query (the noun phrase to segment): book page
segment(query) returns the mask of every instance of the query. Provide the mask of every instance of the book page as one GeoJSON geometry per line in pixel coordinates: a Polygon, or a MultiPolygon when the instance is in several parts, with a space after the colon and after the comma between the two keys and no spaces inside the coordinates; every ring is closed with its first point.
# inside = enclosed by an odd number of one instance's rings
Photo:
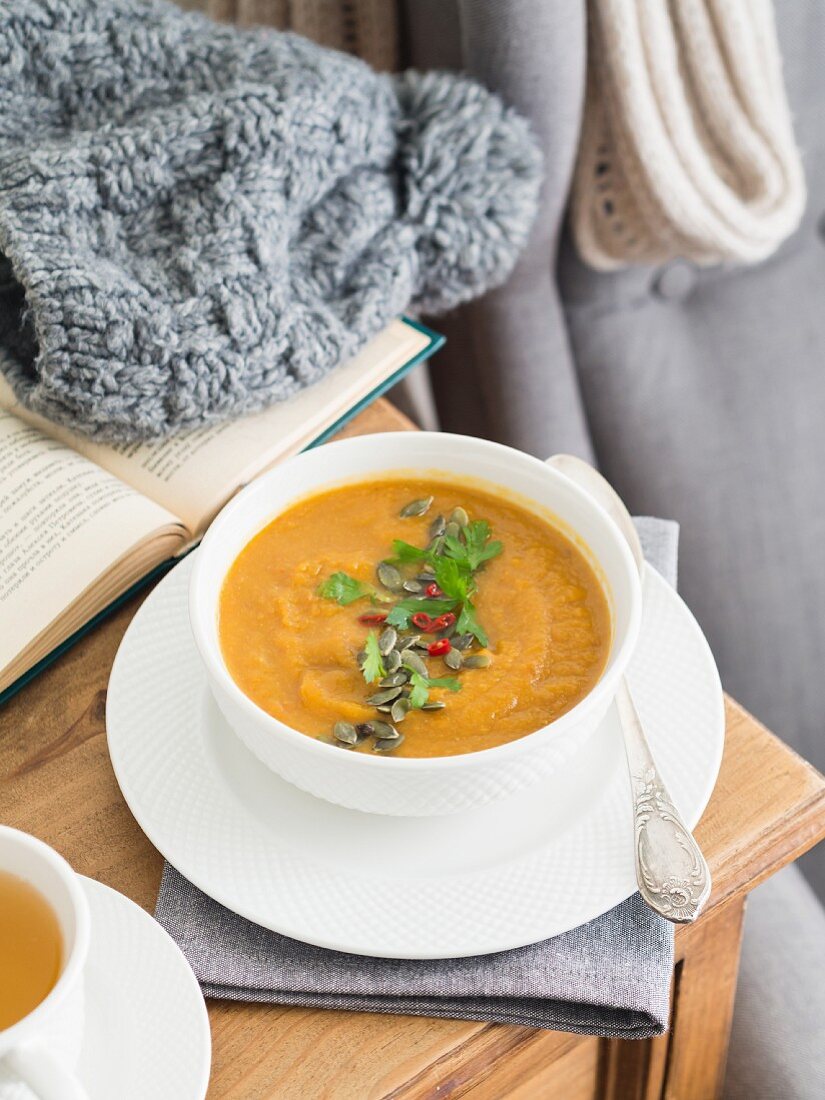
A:
{"type": "Polygon", "coordinates": [[[8,413],[0,409],[0,671],[115,562],[152,532],[175,527],[182,543],[186,534],[175,517],[70,449],[8,413]]]}
{"type": "Polygon", "coordinates": [[[277,461],[304,448],[431,343],[429,335],[398,319],[374,339],[359,355],[302,392],[259,413],[205,427],[146,444],[98,444],[30,413],[17,402],[9,386],[0,374],[0,406],[47,432],[179,517],[193,535],[199,535],[220,508],[240,487],[277,461]]]}

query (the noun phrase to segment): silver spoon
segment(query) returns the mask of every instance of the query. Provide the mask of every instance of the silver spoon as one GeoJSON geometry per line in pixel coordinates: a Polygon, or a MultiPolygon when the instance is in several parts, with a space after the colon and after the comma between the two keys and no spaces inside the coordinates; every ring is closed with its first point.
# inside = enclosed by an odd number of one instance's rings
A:
{"type": "MultiPolygon", "coordinates": [[[[700,849],[675,807],[655,764],[625,677],[622,677],[616,695],[616,704],[622,729],[633,795],[636,876],[640,893],[651,908],[673,923],[691,923],[696,920],[710,894],[711,882],[709,870],[700,849]]],[[[585,490],[611,517],[628,543],[639,571],[643,576],[644,560],[641,544],[629,513],[615,490],[592,466],[575,456],[560,454],[547,459],[547,463],[585,490]]]]}

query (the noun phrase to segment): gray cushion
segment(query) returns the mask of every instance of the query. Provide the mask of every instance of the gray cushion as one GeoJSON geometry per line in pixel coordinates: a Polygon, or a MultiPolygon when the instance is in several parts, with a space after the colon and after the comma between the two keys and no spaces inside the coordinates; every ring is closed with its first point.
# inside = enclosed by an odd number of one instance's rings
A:
{"type": "Polygon", "coordinates": [[[790,866],[758,888],[749,899],[727,1073],[723,1100],[821,1100],[825,1095],[825,912],[798,869],[790,866]]]}

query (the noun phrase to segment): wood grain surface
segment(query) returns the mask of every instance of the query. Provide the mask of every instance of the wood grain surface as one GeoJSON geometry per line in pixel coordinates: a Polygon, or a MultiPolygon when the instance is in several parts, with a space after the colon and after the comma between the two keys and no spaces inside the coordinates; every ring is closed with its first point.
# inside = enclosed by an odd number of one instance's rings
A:
{"type": "MultiPolygon", "coordinates": [[[[734,702],[728,699],[726,747],[717,787],[697,831],[715,882],[708,912],[694,928],[678,929],[674,1027],[669,1035],[649,1043],[614,1043],[519,1027],[411,1017],[209,1002],[213,1049],[211,1099],[350,1100],[468,1097],[473,1100],[579,1098],[702,1100],[717,1095],[723,1071],[745,897],[753,886],[825,836],[825,784],[823,778],[734,702]]],[[[36,834],[61,852],[79,872],[101,880],[152,911],[163,861],[141,832],[121,798],[106,752],[104,718],[107,678],[118,643],[145,594],[137,596],[0,709],[0,821],[36,834]]],[[[413,427],[383,400],[362,414],[344,434],[413,427]]]]}

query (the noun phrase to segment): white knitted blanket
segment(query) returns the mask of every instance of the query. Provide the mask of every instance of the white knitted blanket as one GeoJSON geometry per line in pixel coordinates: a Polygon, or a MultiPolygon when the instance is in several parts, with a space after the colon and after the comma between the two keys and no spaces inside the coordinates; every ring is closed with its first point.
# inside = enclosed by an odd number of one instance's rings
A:
{"type": "Polygon", "coordinates": [[[634,263],[651,263],[682,257],[704,265],[728,261],[752,263],[769,256],[798,226],[805,204],[805,183],[781,73],[781,65],[771,0],[588,0],[589,54],[584,124],[572,196],[572,223],[575,242],[585,262],[604,271],[634,263]]]}

